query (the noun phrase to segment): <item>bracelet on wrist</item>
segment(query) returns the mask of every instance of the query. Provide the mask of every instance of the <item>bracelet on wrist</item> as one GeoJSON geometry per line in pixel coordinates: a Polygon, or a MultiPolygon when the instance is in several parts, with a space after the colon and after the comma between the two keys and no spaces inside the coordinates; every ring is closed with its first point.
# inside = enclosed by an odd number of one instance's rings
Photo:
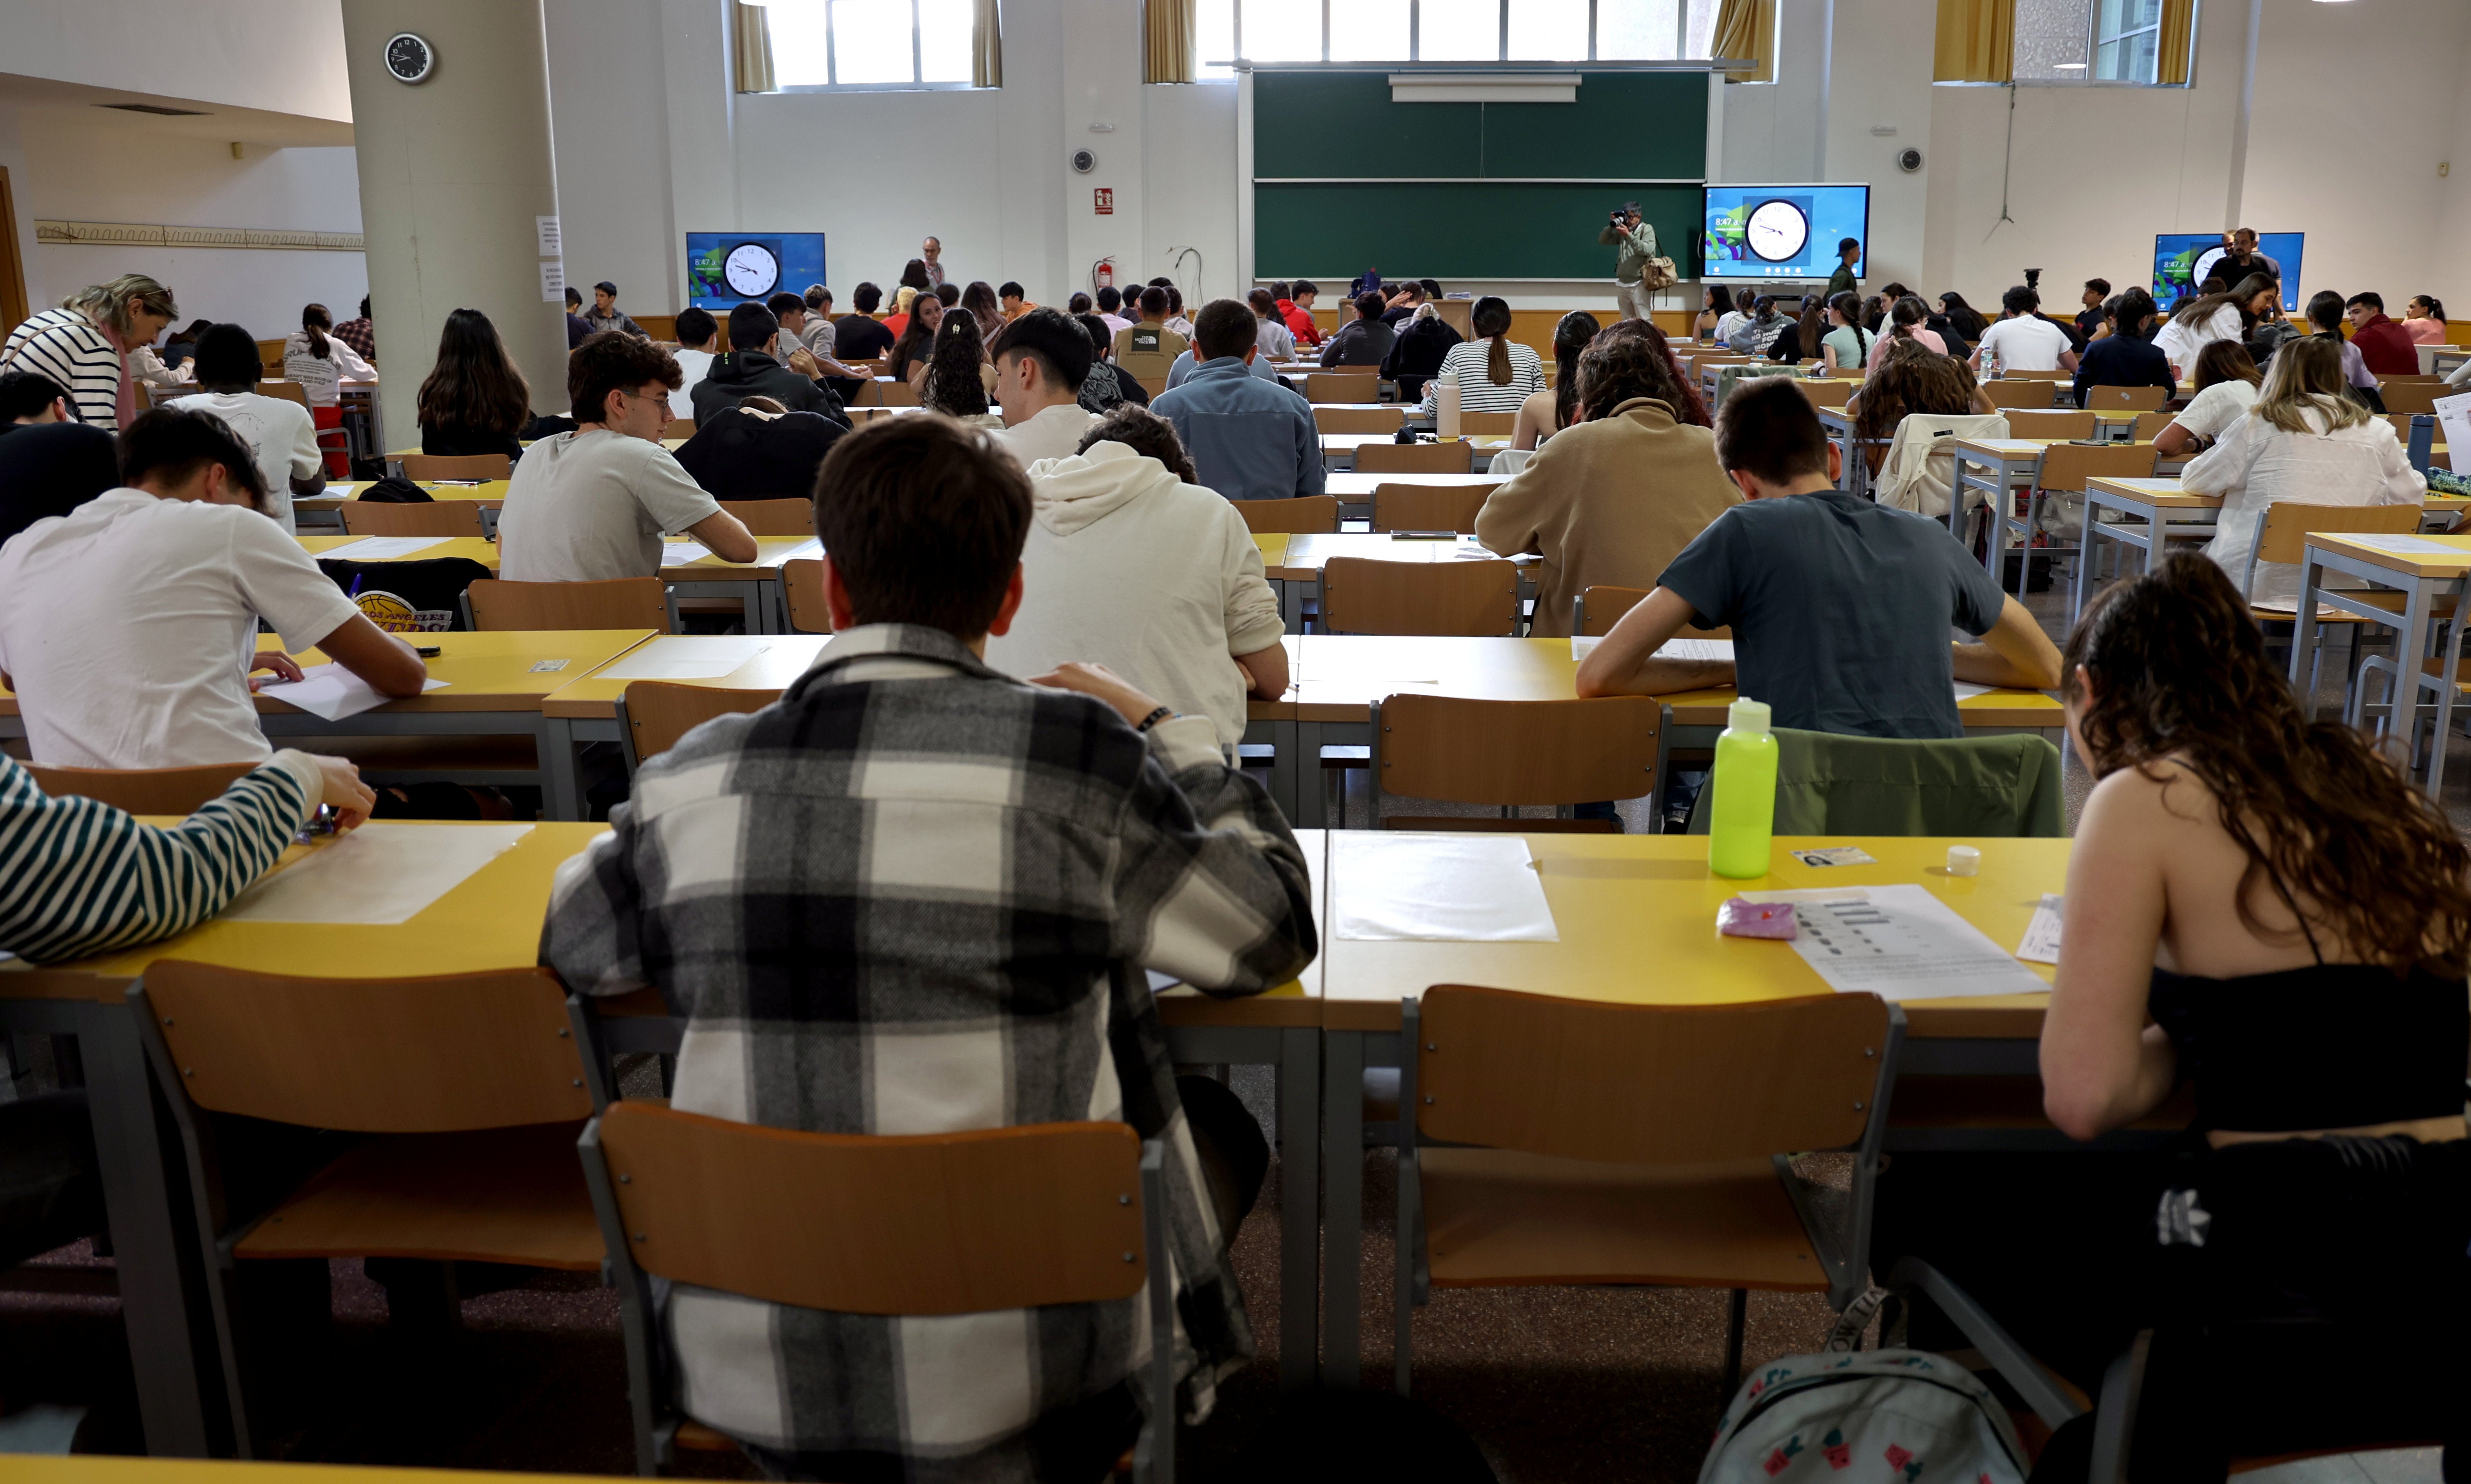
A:
{"type": "Polygon", "coordinates": [[[1154,726],[1163,721],[1174,718],[1177,714],[1168,706],[1161,705],[1142,718],[1135,726],[1137,733],[1148,733],[1154,726]]]}

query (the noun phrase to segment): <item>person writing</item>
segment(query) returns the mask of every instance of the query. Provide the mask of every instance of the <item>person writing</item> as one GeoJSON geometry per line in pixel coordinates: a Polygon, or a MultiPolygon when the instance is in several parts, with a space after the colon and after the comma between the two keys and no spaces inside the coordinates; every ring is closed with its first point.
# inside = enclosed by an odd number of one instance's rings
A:
{"type": "Polygon", "coordinates": [[[1639,203],[1633,200],[1611,213],[1608,224],[1599,231],[1598,243],[1617,246],[1614,286],[1619,318],[1649,319],[1651,292],[1645,278],[1659,253],[1654,225],[1645,223],[1639,203]]]}
{"type": "Polygon", "coordinates": [[[2155,450],[2164,458],[2186,458],[2211,446],[2257,404],[2262,377],[2243,345],[2219,341],[2200,351],[2190,386],[2192,395],[2186,406],[2154,437],[2155,450]]]}

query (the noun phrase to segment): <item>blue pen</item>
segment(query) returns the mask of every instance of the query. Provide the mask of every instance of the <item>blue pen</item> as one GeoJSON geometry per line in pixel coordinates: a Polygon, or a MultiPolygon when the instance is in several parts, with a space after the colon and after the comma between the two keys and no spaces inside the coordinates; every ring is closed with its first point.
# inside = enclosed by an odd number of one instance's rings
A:
{"type": "Polygon", "coordinates": [[[365,575],[356,575],[346,597],[356,600],[361,589],[365,575]]]}

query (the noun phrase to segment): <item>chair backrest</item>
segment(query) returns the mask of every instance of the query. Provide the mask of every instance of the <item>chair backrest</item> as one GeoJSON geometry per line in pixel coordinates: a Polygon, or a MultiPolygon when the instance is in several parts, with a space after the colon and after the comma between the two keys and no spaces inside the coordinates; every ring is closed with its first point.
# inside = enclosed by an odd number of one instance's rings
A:
{"type": "Polygon", "coordinates": [[[783,564],[780,570],[788,620],[794,630],[810,633],[829,633],[834,631],[824,591],[822,559],[799,558],[783,564]]]}
{"type": "Polygon", "coordinates": [[[511,478],[512,459],[504,454],[487,454],[465,456],[436,456],[422,454],[405,454],[400,460],[405,479],[417,483],[444,480],[506,481],[511,478]]]}
{"type": "Polygon", "coordinates": [[[1324,433],[1395,434],[1404,421],[1404,407],[1364,408],[1339,406],[1315,407],[1314,413],[1317,430],[1324,433]]]}
{"type": "MultiPolygon", "coordinates": [[[[883,392],[886,383],[877,379],[871,378],[861,383],[850,405],[875,407],[893,405],[886,401],[883,392]]],[[[882,369],[879,365],[878,375],[882,374],[882,369]]]]}
{"type": "Polygon", "coordinates": [[[2091,411],[2017,409],[2008,412],[2011,436],[2017,438],[2089,439],[2095,436],[2097,422],[2091,411]]]}
{"type": "MultiPolygon", "coordinates": [[[[2060,757],[2055,745],[2036,735],[2010,735],[1921,740],[1853,737],[1777,727],[1778,767],[1774,831],[1777,835],[2031,837],[2058,837],[2064,834],[2060,757]]],[[[1687,828],[1690,834],[1707,834],[1711,790],[1703,790],[1687,828]]]]}
{"type": "Polygon", "coordinates": [[[2008,379],[2036,381],[2072,381],[2073,372],[2055,367],[2044,369],[2009,369],[2004,374],[2008,379]]]}
{"type": "Polygon", "coordinates": [[[738,518],[753,535],[760,537],[812,536],[812,500],[800,498],[775,498],[771,499],[718,502],[724,511],[738,518]]]}
{"type": "Polygon", "coordinates": [[[466,594],[476,628],[484,631],[573,629],[650,629],[664,632],[671,626],[666,589],[657,577],[644,577],[582,582],[535,582],[490,579],[472,582],[466,594]]]}
{"type": "Polygon", "coordinates": [[[1471,473],[1473,466],[1473,445],[1462,442],[1402,444],[1372,442],[1358,445],[1354,454],[1354,471],[1361,473],[1471,473]]]}
{"type": "MultiPolygon", "coordinates": [[[[1573,599],[1572,634],[1584,637],[1600,637],[1610,632],[1616,622],[1632,607],[1648,596],[1650,590],[1608,585],[1590,585],[1573,599]]],[[[1703,629],[1685,625],[1682,638],[1730,640],[1733,634],[1728,625],[1703,629]]]]}
{"type": "Polygon", "coordinates": [[[1434,1139],[1595,1162],[1668,1165],[1708,1163],[1853,1144],[1868,1125],[1890,1033],[1889,1006],[1873,994],[1832,994],[1789,1000],[1700,1005],[1622,1004],[1445,983],[1426,990],[1420,1004],[1416,1115],[1420,1130],[1434,1139]]]}
{"type": "Polygon", "coordinates": [[[532,968],[404,978],[291,977],[179,960],[163,960],[144,970],[143,994],[177,1072],[168,1078],[201,1108],[298,1125],[365,1133],[434,1133],[583,1119],[593,1112],[560,982],[547,970],[532,968]]]}
{"type": "Polygon", "coordinates": [[[1310,403],[1353,403],[1377,400],[1378,376],[1377,367],[1366,367],[1355,370],[1341,368],[1307,373],[1304,379],[1306,399],[1310,403]]]}
{"type": "Polygon", "coordinates": [[[43,792],[52,797],[78,796],[96,800],[134,815],[187,815],[224,792],[233,781],[255,769],[256,764],[236,763],[145,769],[107,769],[24,765],[43,792]]]}
{"type": "Polygon", "coordinates": [[[2105,445],[2061,444],[2053,444],[2044,455],[2036,483],[2043,490],[2083,491],[2087,477],[2142,478],[2153,476],[2158,458],[2151,443],[2123,443],[2105,445]]]}
{"type": "Polygon", "coordinates": [[[1374,759],[1378,787],[1386,794],[1489,805],[1554,805],[1639,797],[1652,792],[1661,710],[1659,702],[1643,695],[1558,700],[1488,700],[1407,693],[1388,696],[1376,707],[1374,759]]]}
{"type": "Polygon", "coordinates": [[[592,1135],[609,1176],[604,1186],[628,1237],[624,1251],[646,1272],[681,1283],[800,1307],[875,1314],[953,1314],[1124,1299],[1147,1282],[1140,1139],[1123,1123],[1054,1123],[950,1134],[876,1137],[798,1132],[685,1113],[645,1101],[622,1100],[599,1117],[592,1135]]]}
{"type": "Polygon", "coordinates": [[[638,764],[667,751],[686,733],[717,716],[756,712],[779,699],[781,690],[740,690],[653,681],[633,681],[626,686],[624,696],[629,749],[638,764]]]}
{"type": "Polygon", "coordinates": [[[2153,442],[2163,429],[2175,420],[2175,414],[2165,412],[2153,411],[2139,412],[2134,419],[2131,428],[2131,441],[2147,443],[2153,442]]]}
{"type": "Polygon", "coordinates": [[[485,534],[479,502],[459,500],[410,504],[355,500],[345,500],[337,506],[347,535],[480,537],[485,534]]]}
{"type": "Polygon", "coordinates": [[[2098,385],[2087,388],[2085,405],[2086,410],[2110,411],[2151,411],[2159,409],[2167,399],[2166,389],[2157,386],[2122,387],[2098,385]]]}
{"type": "Polygon", "coordinates": [[[1510,636],[1515,634],[1518,606],[1516,564],[1506,560],[1421,562],[1332,557],[1322,566],[1319,582],[1320,623],[1330,633],[1451,636],[1510,636]]]}
{"type": "Polygon", "coordinates": [[[2294,501],[2277,501],[2268,505],[2255,545],[2255,561],[2295,563],[2304,559],[2304,537],[2313,533],[2410,533],[2418,530],[2422,518],[2421,506],[2396,505],[2359,506],[2308,504],[2294,501]]]}
{"type": "Polygon", "coordinates": [[[2454,389],[2437,382],[2410,382],[2389,379],[2381,386],[2381,394],[2389,413],[2431,413],[2435,412],[2434,401],[2440,395],[2454,395],[2454,389]]]}
{"type": "Polygon", "coordinates": [[[877,381],[870,384],[878,389],[877,404],[886,406],[920,406],[920,397],[918,388],[905,380],[888,381],[877,381]]]}
{"type": "Polygon", "coordinates": [[[256,394],[289,400],[306,408],[310,405],[304,389],[299,383],[286,379],[260,380],[256,388],[256,394]]]}
{"type": "Polygon", "coordinates": [[[1338,530],[1339,501],[1331,495],[1268,500],[1243,500],[1232,502],[1254,533],[1333,533],[1338,530]]]}
{"type": "Polygon", "coordinates": [[[1476,516],[1496,485],[1443,486],[1387,483],[1376,485],[1372,499],[1371,530],[1377,532],[1400,530],[1449,530],[1472,534],[1476,516]]]}
{"type": "Polygon", "coordinates": [[[691,438],[696,431],[696,421],[691,416],[686,417],[673,417],[666,423],[662,435],[663,438],[691,438]]]}
{"type": "MultiPolygon", "coordinates": [[[[2008,423],[2004,413],[1987,414],[1906,413],[1890,438],[1872,488],[1876,503],[1939,518],[1944,516],[1954,494],[1954,441],[2008,437],[2008,423]]],[[[1967,491],[1967,508],[1980,504],[1981,491],[1967,491]]]]}
{"type": "Polygon", "coordinates": [[[1844,380],[1818,380],[1797,379],[1795,384],[1815,406],[1838,409],[1846,407],[1857,386],[1854,382],[1844,380]]]}
{"type": "Polygon", "coordinates": [[[1460,414],[1462,434],[1470,436],[1508,436],[1515,432],[1518,413],[1514,412],[1463,411],[1460,414]]]}
{"type": "Polygon", "coordinates": [[[2020,378],[1986,380],[1978,384],[1993,407],[2004,408],[2046,409],[2054,406],[2053,384],[2047,381],[2020,378]]]}

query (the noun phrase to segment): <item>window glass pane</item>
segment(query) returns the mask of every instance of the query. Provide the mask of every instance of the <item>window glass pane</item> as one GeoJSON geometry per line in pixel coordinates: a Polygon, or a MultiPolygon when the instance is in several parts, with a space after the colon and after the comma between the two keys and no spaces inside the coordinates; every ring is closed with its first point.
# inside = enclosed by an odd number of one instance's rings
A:
{"type": "Polygon", "coordinates": [[[918,0],[921,82],[969,83],[973,77],[974,15],[970,0],[918,0]]]}
{"type": "Polygon", "coordinates": [[[1255,60],[1322,60],[1322,0],[1243,0],[1243,44],[1246,57],[1255,60]]]}
{"type": "Polygon", "coordinates": [[[1500,24],[1503,0],[1422,0],[1420,11],[1419,60],[1492,60],[1500,58],[1500,24]]]}
{"type": "Polygon", "coordinates": [[[1509,7],[1509,58],[1523,60],[1588,60],[1588,6],[1585,0],[1515,0],[1509,7]]]}
{"type": "Polygon", "coordinates": [[[1236,0],[1198,0],[1196,21],[1196,75],[1207,78],[1234,78],[1235,72],[1229,64],[1236,59],[1235,27],[1236,0]]]}
{"type": "Polygon", "coordinates": [[[2089,23],[2089,0],[2017,0],[2014,24],[2013,76],[2018,80],[2083,81],[2087,77],[2089,23]]]}
{"type": "Polygon", "coordinates": [[[1691,58],[1704,58],[1712,55],[1710,51],[1719,0],[1686,0],[1684,56],[1691,58]]]}
{"type": "Polygon", "coordinates": [[[822,0],[797,0],[794,4],[777,0],[765,10],[774,61],[776,84],[783,86],[828,84],[827,12],[822,0]]]}
{"type": "Polygon", "coordinates": [[[916,81],[911,37],[912,17],[910,0],[832,0],[832,20],[836,50],[836,82],[843,84],[910,82],[916,81]]]}
{"type": "Polygon", "coordinates": [[[1409,0],[1332,0],[1330,12],[1330,60],[1406,60],[1409,57],[1409,0]]]}
{"type": "Polygon", "coordinates": [[[1672,59],[1676,55],[1681,0],[1597,0],[1597,59],[1672,59]]]}

